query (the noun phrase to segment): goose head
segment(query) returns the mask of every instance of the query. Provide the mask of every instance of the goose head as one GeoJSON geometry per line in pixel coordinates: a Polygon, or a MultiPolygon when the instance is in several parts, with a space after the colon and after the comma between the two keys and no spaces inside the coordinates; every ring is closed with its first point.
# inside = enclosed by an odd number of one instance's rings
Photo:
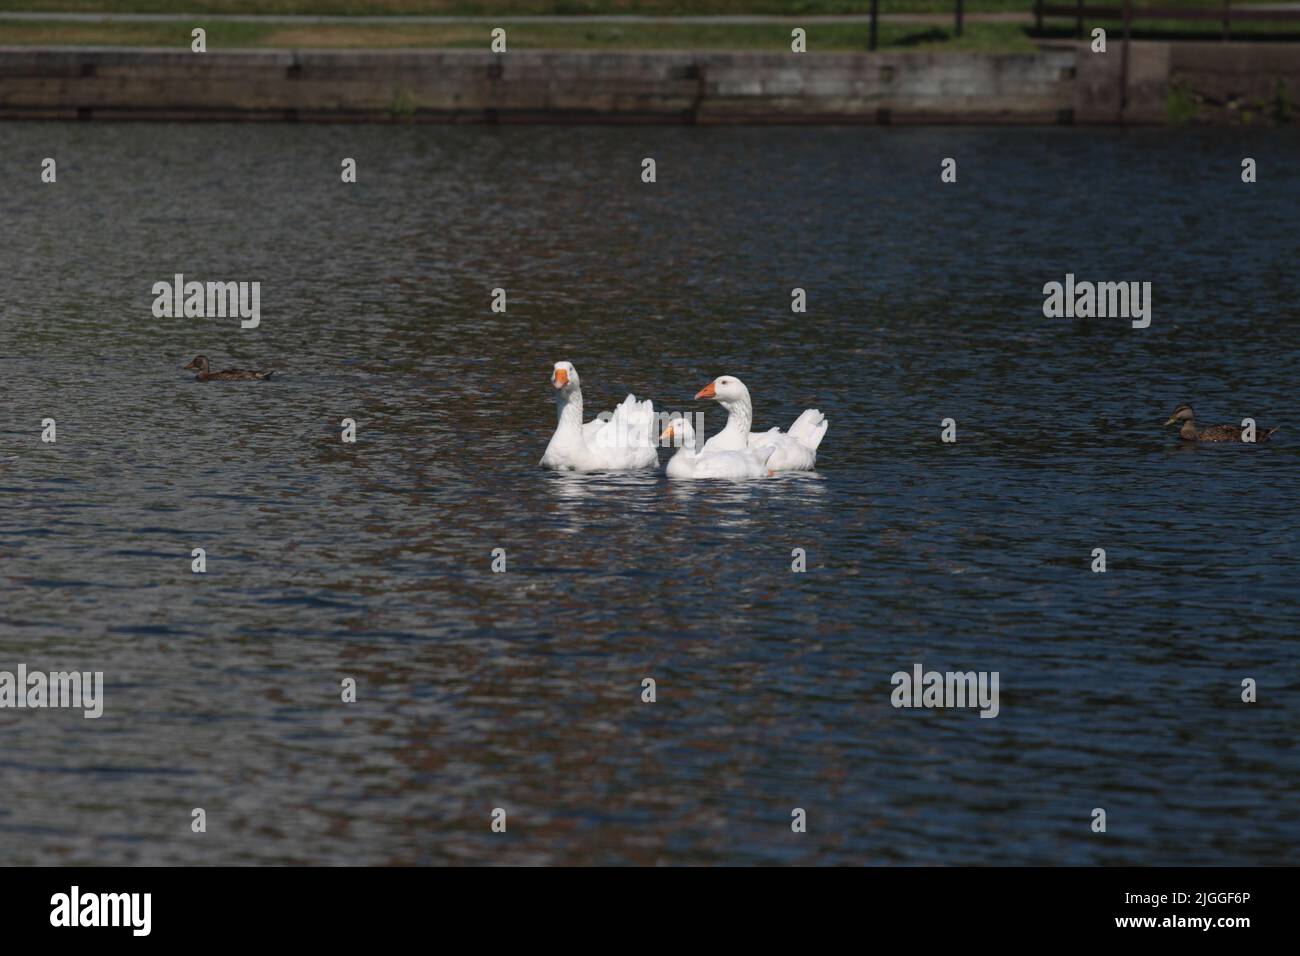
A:
{"type": "Polygon", "coordinates": [[[749,402],[750,398],[747,387],[737,377],[725,375],[714,379],[696,394],[695,399],[712,399],[725,406],[749,402]]]}
{"type": "Polygon", "coordinates": [[[209,371],[209,359],[204,355],[197,355],[183,370],[195,370],[205,373],[209,371]]]}
{"type": "Polygon", "coordinates": [[[660,436],[660,444],[670,443],[675,446],[691,450],[695,449],[695,432],[688,418],[684,417],[673,417],[660,436]]]}
{"type": "Polygon", "coordinates": [[[580,380],[576,369],[571,362],[561,361],[554,364],[551,380],[552,385],[564,395],[570,394],[580,387],[580,380]]]}
{"type": "Polygon", "coordinates": [[[1194,420],[1194,412],[1190,405],[1184,403],[1176,407],[1171,416],[1165,424],[1166,427],[1181,421],[1185,421],[1190,422],[1194,420]]]}

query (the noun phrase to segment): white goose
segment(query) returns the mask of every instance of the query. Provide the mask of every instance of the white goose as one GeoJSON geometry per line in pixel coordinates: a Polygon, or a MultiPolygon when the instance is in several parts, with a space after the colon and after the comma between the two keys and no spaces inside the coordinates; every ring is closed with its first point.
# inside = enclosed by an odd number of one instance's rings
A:
{"type": "Polygon", "coordinates": [[[578,472],[609,470],[628,470],[658,466],[658,452],[652,437],[655,424],[653,404],[648,400],[639,403],[631,393],[613,412],[583,424],[583,400],[578,373],[570,362],[555,362],[551,381],[556,391],[558,415],[557,427],[540,462],[543,467],[578,472]]]}
{"type": "Polygon", "coordinates": [[[721,376],[701,389],[695,398],[717,400],[728,412],[728,419],[724,428],[705,443],[702,452],[735,451],[770,445],[776,449],[766,464],[771,471],[804,471],[814,469],[816,454],[829,423],[817,409],[806,409],[794,422],[787,434],[775,427],[764,433],[751,433],[752,403],[747,386],[734,376],[721,376]]]}
{"type": "Polygon", "coordinates": [[[660,436],[661,441],[672,439],[676,436],[680,438],[680,447],[667,464],[666,473],[669,478],[682,479],[726,478],[731,479],[757,478],[771,475],[767,463],[775,450],[771,445],[739,451],[720,451],[701,453],[696,448],[697,441],[694,429],[687,418],[674,418],[660,436]]]}

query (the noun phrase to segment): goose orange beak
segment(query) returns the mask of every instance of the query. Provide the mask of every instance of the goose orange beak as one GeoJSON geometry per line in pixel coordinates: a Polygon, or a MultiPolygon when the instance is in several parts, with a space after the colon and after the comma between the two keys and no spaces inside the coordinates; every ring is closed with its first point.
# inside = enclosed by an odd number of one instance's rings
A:
{"type": "Polygon", "coordinates": [[[669,424],[663,431],[659,437],[660,442],[672,439],[674,435],[674,428],[673,424],[669,424]]]}
{"type": "Polygon", "coordinates": [[[713,399],[716,395],[715,383],[711,382],[700,390],[695,396],[696,399],[713,399]]]}
{"type": "Polygon", "coordinates": [[[561,388],[567,385],[569,381],[567,371],[563,369],[555,369],[552,376],[553,383],[556,388],[561,388]]]}

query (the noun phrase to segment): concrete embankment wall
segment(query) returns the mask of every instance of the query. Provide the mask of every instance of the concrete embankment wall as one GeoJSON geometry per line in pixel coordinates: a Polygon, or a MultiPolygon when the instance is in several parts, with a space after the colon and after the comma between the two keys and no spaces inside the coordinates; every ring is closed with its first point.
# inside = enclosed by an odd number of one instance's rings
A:
{"type": "Polygon", "coordinates": [[[498,56],[482,50],[192,52],[154,49],[0,47],[0,118],[203,119],[405,122],[909,123],[1159,123],[1167,120],[1171,94],[1192,117],[1224,122],[1224,101],[1269,101],[1278,116],[1278,96],[1300,98],[1300,45],[1134,43],[1124,70],[1119,42],[1105,55],[1091,53],[1086,46],[1064,45],[1027,54],[893,52],[850,54],[786,54],[718,52],[513,52],[498,56]]]}

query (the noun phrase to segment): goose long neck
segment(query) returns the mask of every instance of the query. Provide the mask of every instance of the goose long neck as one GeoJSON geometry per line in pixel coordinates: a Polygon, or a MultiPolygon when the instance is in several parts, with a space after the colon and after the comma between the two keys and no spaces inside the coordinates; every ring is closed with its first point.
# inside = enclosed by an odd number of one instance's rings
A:
{"type": "Polygon", "coordinates": [[[581,431],[583,415],[583,398],[579,387],[571,390],[562,389],[557,396],[558,425],[557,430],[567,430],[572,429],[581,431]]]}
{"type": "Polygon", "coordinates": [[[747,394],[736,400],[722,403],[728,412],[728,419],[723,430],[742,439],[747,444],[752,422],[752,403],[747,394]]]}

